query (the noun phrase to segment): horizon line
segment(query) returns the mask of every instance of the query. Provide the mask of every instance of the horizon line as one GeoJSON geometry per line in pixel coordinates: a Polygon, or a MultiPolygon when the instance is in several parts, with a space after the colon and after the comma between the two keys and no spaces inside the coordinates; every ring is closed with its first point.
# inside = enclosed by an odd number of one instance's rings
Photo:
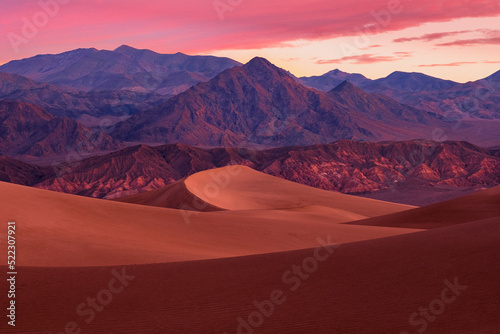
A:
{"type": "MultiPolygon", "coordinates": [[[[169,53],[163,53],[146,48],[137,48],[126,44],[122,44],[114,49],[101,49],[94,47],[85,47],[67,50],[57,53],[41,53],[33,55],[29,57],[9,60],[5,62],[0,62],[0,67],[13,61],[20,61],[36,57],[37,56],[52,56],[74,51],[79,50],[89,50],[93,49],[99,51],[105,51],[114,52],[121,47],[128,47],[138,51],[147,50],[162,55],[170,55],[181,54],[192,57],[197,56],[208,56],[220,58],[226,58],[241,63],[243,66],[249,62],[242,62],[230,57],[222,56],[216,56],[212,54],[191,54],[180,51],[169,53]]],[[[376,80],[385,78],[392,74],[397,72],[408,73],[414,73],[423,74],[438,79],[450,81],[461,84],[481,80],[498,72],[500,68],[485,77],[479,77],[474,80],[462,81],[458,81],[441,77],[434,76],[420,71],[410,71],[412,72],[398,70],[396,69],[386,76],[376,78],[372,78],[360,72],[351,72],[343,71],[338,66],[321,74],[314,74],[306,76],[297,76],[287,69],[276,65],[267,58],[263,56],[256,55],[250,59],[258,57],[266,59],[272,64],[290,73],[299,79],[305,77],[305,78],[312,77],[322,76],[332,71],[337,70],[349,74],[360,74],[370,80],[376,80]]],[[[430,64],[432,65],[422,64],[418,67],[450,67],[450,64],[430,64]]],[[[465,62],[462,65],[470,65],[470,62],[465,62]]],[[[453,67],[460,67],[461,65],[457,65],[453,67]]],[[[484,63],[488,63],[485,60],[484,63]]]]}

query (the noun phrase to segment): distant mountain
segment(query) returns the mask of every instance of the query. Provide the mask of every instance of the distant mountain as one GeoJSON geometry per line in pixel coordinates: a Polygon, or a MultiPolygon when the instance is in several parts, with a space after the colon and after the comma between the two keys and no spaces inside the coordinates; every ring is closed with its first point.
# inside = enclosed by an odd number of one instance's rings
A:
{"type": "Polygon", "coordinates": [[[230,59],[207,56],[189,56],[181,53],[171,54],[161,54],[148,50],[140,50],[127,46],[122,46],[112,51],[92,49],[79,49],[54,55],[39,55],[31,58],[12,61],[0,67],[0,71],[22,75],[35,80],[52,84],[64,88],[69,87],[79,90],[126,90],[138,92],[153,92],[170,95],[179,93],[200,82],[209,80],[226,69],[240,65],[239,63],[230,59]]]}
{"type": "Polygon", "coordinates": [[[69,118],[54,116],[38,106],[21,102],[9,101],[0,101],[0,154],[16,157],[21,155],[25,158],[34,157],[40,157],[59,156],[67,154],[77,155],[83,157],[100,152],[119,149],[121,145],[108,135],[97,129],[92,130],[69,118]]]}
{"type": "Polygon", "coordinates": [[[368,92],[384,94],[390,97],[397,98],[401,96],[401,94],[414,93],[420,93],[431,92],[450,88],[458,84],[452,81],[437,78],[420,73],[413,72],[411,73],[396,71],[386,77],[361,84],[360,87],[368,92]]]}
{"type": "Polygon", "coordinates": [[[446,89],[427,92],[424,94],[401,94],[398,100],[421,109],[440,113],[449,118],[462,119],[472,118],[489,119],[500,119],[500,71],[484,79],[479,80],[462,84],[457,84],[446,89]]]}
{"type": "MultiPolygon", "coordinates": [[[[420,196],[405,196],[408,204],[430,203],[433,198],[450,198],[471,190],[500,185],[500,157],[496,156],[494,151],[483,149],[465,142],[447,142],[441,143],[417,140],[400,142],[371,143],[342,140],[334,143],[322,145],[285,147],[261,151],[231,148],[202,149],[180,144],[151,147],[143,145],[131,147],[105,155],[88,158],[65,168],[64,164],[55,168],[64,172],[55,177],[48,174],[37,183],[35,187],[94,197],[114,198],[154,189],[167,185],[199,171],[235,164],[245,165],[262,172],[289,180],[323,189],[355,194],[384,192],[385,199],[397,201],[399,195],[414,192],[420,196]]],[[[10,172],[11,183],[33,184],[32,177],[24,166],[19,172],[20,177],[10,172]]],[[[0,158],[0,178],[2,166],[0,158]]],[[[41,171],[36,171],[35,175],[40,175],[41,171]]]]}
{"type": "Polygon", "coordinates": [[[367,78],[360,74],[354,73],[354,74],[343,72],[337,69],[331,71],[320,76],[304,77],[298,78],[298,81],[304,85],[313,88],[326,92],[334,88],[338,85],[345,81],[349,81],[357,86],[361,86],[361,85],[371,81],[371,80],[367,78]]]}
{"type": "MultiPolygon", "coordinates": [[[[437,125],[439,120],[435,115],[402,106],[392,109],[385,109],[383,119],[367,113],[365,108],[337,99],[335,94],[323,93],[300,84],[285,71],[273,65],[263,58],[255,58],[245,65],[227,70],[208,82],[199,84],[185,92],[172,98],[164,104],[136,115],[117,125],[112,135],[121,140],[140,142],[175,143],[179,142],[191,145],[218,146],[230,146],[252,144],[272,146],[301,145],[331,142],[340,139],[375,140],[388,140],[427,137],[431,131],[431,124],[437,125]],[[400,117],[403,109],[405,116],[400,117]]],[[[365,94],[364,98],[380,104],[380,98],[365,94]]],[[[354,100],[359,91],[352,91],[354,100]]],[[[348,94],[344,94],[344,99],[349,99],[348,94]]]]}
{"type": "Polygon", "coordinates": [[[374,80],[369,79],[362,75],[357,73],[347,73],[336,69],[320,76],[306,77],[302,77],[297,80],[310,87],[326,92],[331,90],[346,80],[352,83],[363,90],[374,93],[379,93],[391,97],[396,98],[403,93],[414,93],[427,92],[448,89],[458,84],[452,81],[437,78],[420,73],[414,72],[411,73],[398,71],[392,73],[386,77],[374,80]]]}
{"type": "Polygon", "coordinates": [[[484,80],[489,81],[496,83],[500,83],[500,70],[485,78],[484,80]]]}
{"type": "Polygon", "coordinates": [[[84,92],[71,89],[64,89],[50,84],[38,82],[28,78],[19,75],[0,72],[0,100],[11,100],[29,103],[39,105],[52,114],[57,116],[70,117],[76,119],[80,119],[85,115],[99,118],[103,116],[121,117],[131,115],[143,110],[149,109],[158,104],[167,100],[170,96],[165,96],[155,93],[141,93],[123,90],[107,91],[98,91],[84,92]]]}
{"type": "Polygon", "coordinates": [[[463,84],[437,78],[420,73],[395,72],[386,77],[375,80],[364,79],[358,74],[350,74],[335,70],[318,77],[300,78],[299,81],[311,87],[324,91],[329,91],[341,83],[341,78],[345,78],[366,92],[386,95],[401,103],[423,110],[438,114],[450,120],[475,118],[486,119],[500,119],[500,70],[487,78],[463,84]]]}
{"type": "Polygon", "coordinates": [[[412,122],[415,124],[422,123],[424,124],[432,120],[427,113],[423,113],[415,108],[399,103],[391,98],[381,94],[374,94],[363,91],[348,81],[344,81],[329,92],[327,93],[337,101],[348,107],[351,110],[356,110],[362,113],[366,118],[390,124],[392,123],[400,124],[401,121],[412,122]]]}

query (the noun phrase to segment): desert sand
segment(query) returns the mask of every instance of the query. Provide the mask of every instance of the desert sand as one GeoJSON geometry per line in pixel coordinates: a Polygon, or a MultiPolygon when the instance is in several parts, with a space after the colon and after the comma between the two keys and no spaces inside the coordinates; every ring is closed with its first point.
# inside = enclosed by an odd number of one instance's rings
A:
{"type": "Polygon", "coordinates": [[[202,211],[229,210],[255,210],[292,209],[310,206],[323,206],[370,217],[407,210],[415,206],[399,204],[364,198],[318,189],[261,173],[246,166],[234,165],[196,173],[175,183],[159,189],[119,199],[116,201],[171,208],[178,208],[184,203],[193,210],[202,211]],[[193,200],[205,204],[206,208],[192,204],[193,200]]]}
{"type": "MultiPolygon", "coordinates": [[[[314,249],[223,259],[120,267],[54,268],[27,267],[20,270],[19,299],[24,307],[18,311],[22,333],[60,333],[68,323],[74,323],[86,333],[237,333],[240,316],[248,324],[250,315],[254,315],[252,331],[241,329],[241,333],[415,333],[425,325],[425,333],[498,333],[500,322],[498,303],[500,272],[498,261],[500,254],[500,220],[496,218],[488,220],[421,232],[342,245],[303,280],[291,274],[285,277],[289,280],[294,276],[296,283],[284,282],[282,277],[295,265],[301,265],[314,254],[314,249]],[[75,312],[78,306],[107,288],[113,269],[132,277],[127,286],[88,323],[89,315],[82,317],[75,312]],[[280,303],[264,312],[270,316],[256,315],[255,300],[258,304],[271,299],[272,292],[280,303]],[[410,316],[421,308],[429,309],[430,304],[439,314],[429,313],[429,322],[423,315],[415,318],[421,325],[415,326],[409,323],[410,316]],[[455,280],[461,289],[455,295],[448,287],[446,281],[453,285],[455,280]],[[451,303],[438,302],[447,287],[443,297],[451,303]]],[[[1,327],[0,332],[7,333],[5,327],[1,327]]],[[[87,305],[80,310],[90,309],[87,305]]]]}
{"type": "MultiPolygon", "coordinates": [[[[16,220],[18,228],[18,333],[155,333],[419,333],[498,333],[500,322],[498,298],[500,291],[500,213],[498,207],[499,189],[495,188],[433,206],[416,208],[322,191],[268,176],[244,168],[213,196],[203,190],[206,184],[214,181],[208,171],[194,175],[170,187],[130,197],[139,204],[94,199],[1,183],[0,194],[2,220],[16,220]],[[180,210],[168,206],[191,205],[194,196],[211,207],[211,212],[180,210]]],[[[13,333],[3,323],[0,333],[13,333]]]]}
{"type": "Polygon", "coordinates": [[[430,229],[460,224],[500,216],[500,186],[492,188],[450,200],[414,209],[352,222],[352,224],[357,224],[370,226],[404,227],[422,229],[430,229]]]}
{"type": "MultiPolygon", "coordinates": [[[[221,207],[229,207],[235,202],[241,207],[257,207],[258,195],[255,189],[234,191],[254,175],[263,177],[264,183],[257,178],[254,185],[260,185],[263,193],[268,193],[267,204],[269,208],[284,208],[280,210],[260,210],[238,214],[234,211],[212,212],[197,212],[95,199],[42,190],[0,182],[0,200],[8,210],[2,210],[0,216],[3,221],[15,220],[18,227],[19,249],[18,264],[26,266],[91,266],[137,264],[207,259],[275,252],[314,247],[317,235],[332,235],[332,243],[343,243],[413,232],[402,228],[369,227],[337,224],[383,213],[399,211],[408,206],[388,203],[320,190],[300,185],[243,168],[239,175],[232,176],[229,187],[220,189],[220,196],[228,199],[226,203],[216,198],[209,199],[221,207]],[[289,199],[285,200],[271,192],[289,193],[289,199]],[[313,200],[329,206],[309,206],[313,200]],[[298,191],[294,193],[291,186],[298,186],[298,191]],[[382,209],[376,206],[381,203],[382,209]]],[[[186,205],[194,205],[191,201],[192,195],[184,198],[186,205]]]]}

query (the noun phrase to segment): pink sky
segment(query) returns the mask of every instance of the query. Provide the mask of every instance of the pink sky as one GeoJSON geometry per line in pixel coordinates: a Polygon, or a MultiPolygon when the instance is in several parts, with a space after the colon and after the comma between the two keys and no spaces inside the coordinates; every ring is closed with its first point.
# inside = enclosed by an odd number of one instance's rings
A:
{"type": "Polygon", "coordinates": [[[298,75],[319,75],[335,68],[350,72],[358,72],[372,78],[384,76],[396,70],[421,72],[462,82],[486,76],[500,69],[500,2],[475,0],[336,0],[191,0],[187,1],[155,0],[142,1],[132,0],[17,0],[3,4],[0,19],[0,63],[44,53],[57,53],[77,48],[94,47],[101,49],[113,49],[123,44],[139,48],[146,48],[163,53],[211,54],[230,57],[243,62],[260,55],[298,75]],[[26,26],[35,23],[37,31],[28,30],[26,26]],[[44,14],[43,6],[50,15],[44,14]]]}

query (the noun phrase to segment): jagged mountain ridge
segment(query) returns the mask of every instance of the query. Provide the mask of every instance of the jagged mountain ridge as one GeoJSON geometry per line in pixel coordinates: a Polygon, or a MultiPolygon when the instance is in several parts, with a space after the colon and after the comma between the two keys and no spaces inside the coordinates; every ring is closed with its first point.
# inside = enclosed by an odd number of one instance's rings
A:
{"type": "MultiPolygon", "coordinates": [[[[70,165],[64,164],[53,167],[56,177],[45,171],[46,177],[35,185],[40,188],[94,197],[114,198],[154,189],[167,185],[197,172],[233,164],[245,165],[265,173],[318,188],[346,193],[368,193],[400,187],[411,187],[416,184],[431,191],[434,187],[439,191],[446,189],[475,189],[500,185],[500,158],[497,151],[484,149],[465,142],[436,142],[415,140],[411,141],[371,143],[343,140],[330,144],[279,148],[260,151],[234,148],[203,149],[181,144],[152,147],[139,145],[105,155],[88,158],[70,165]]],[[[22,176],[11,175],[12,182],[28,184],[32,181],[22,181],[22,176]]]]}
{"type": "MultiPolygon", "coordinates": [[[[179,142],[191,145],[210,146],[233,146],[253,144],[273,146],[304,145],[329,142],[341,139],[373,140],[392,140],[428,137],[432,130],[430,125],[446,127],[436,115],[400,105],[397,110],[384,110],[384,119],[376,119],[354,104],[343,103],[332,94],[323,93],[300,84],[286,72],[262,58],[257,57],[245,65],[227,70],[208,82],[199,84],[183,93],[172,98],[164,104],[147,111],[142,112],[117,125],[112,135],[123,141],[144,142],[175,143],[179,142]],[[407,115],[408,119],[400,118],[401,113],[407,115]]],[[[380,105],[380,98],[364,94],[365,99],[373,99],[380,105]]]]}

